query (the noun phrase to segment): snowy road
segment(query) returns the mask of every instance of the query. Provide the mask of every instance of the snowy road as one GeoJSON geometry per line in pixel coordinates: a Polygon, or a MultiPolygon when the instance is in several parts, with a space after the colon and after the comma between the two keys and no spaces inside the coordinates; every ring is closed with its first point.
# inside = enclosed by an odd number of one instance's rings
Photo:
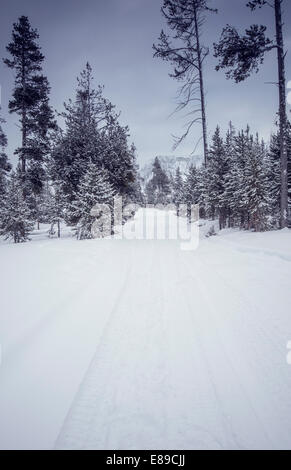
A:
{"type": "Polygon", "coordinates": [[[0,249],[8,270],[0,276],[5,304],[1,319],[1,336],[3,348],[3,362],[0,371],[0,448],[36,448],[117,449],[254,449],[291,448],[291,365],[287,364],[287,343],[291,338],[291,232],[261,234],[226,232],[217,237],[202,240],[197,251],[182,251],[177,241],[106,240],[79,242],[70,240],[34,242],[18,247],[2,245],[0,249]],[[37,253],[31,265],[26,264],[30,277],[20,271],[12,286],[13,263],[29,260],[34,249],[37,253]],[[38,287],[27,294],[27,290],[34,281],[38,287]],[[42,300],[45,294],[47,301],[44,308],[42,300]]]}

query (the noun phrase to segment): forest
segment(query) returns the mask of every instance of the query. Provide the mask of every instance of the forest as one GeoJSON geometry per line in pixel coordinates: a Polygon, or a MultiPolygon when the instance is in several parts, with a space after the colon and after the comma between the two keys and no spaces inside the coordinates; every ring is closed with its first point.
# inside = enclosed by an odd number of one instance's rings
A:
{"type": "MultiPolygon", "coordinates": [[[[184,134],[175,140],[174,147],[190,136],[194,127],[201,127],[204,153],[203,165],[193,165],[185,175],[178,168],[175,176],[167,175],[156,157],[151,180],[144,185],[139,174],[136,147],[130,142],[129,128],[119,123],[120,113],[106,97],[104,87],[95,83],[94,72],[88,62],[77,78],[75,96],[64,104],[64,111],[54,111],[50,105],[50,87],[48,79],[43,73],[44,56],[41,49],[39,34],[26,16],[21,16],[13,26],[11,42],[6,47],[7,55],[3,63],[13,72],[14,80],[13,93],[9,102],[9,112],[18,116],[22,145],[14,150],[19,163],[13,167],[6,153],[5,121],[1,118],[0,137],[1,152],[0,167],[0,234],[16,243],[28,240],[30,233],[42,223],[51,224],[47,235],[60,237],[62,221],[72,227],[78,239],[92,238],[92,225],[97,217],[90,212],[95,204],[107,204],[112,208],[114,196],[122,196],[124,206],[132,202],[140,205],[153,204],[199,204],[200,218],[219,219],[219,228],[236,227],[247,230],[262,231],[283,228],[290,225],[291,175],[291,128],[287,114],[284,39],[283,35],[282,0],[267,1],[259,0],[249,2],[245,7],[252,10],[270,8],[274,11],[275,40],[269,39],[265,26],[254,24],[241,36],[233,26],[227,25],[212,48],[201,43],[202,30],[207,28],[207,15],[219,13],[204,0],[194,2],[165,0],[161,10],[168,27],[168,33],[162,31],[157,44],[153,46],[154,56],[171,63],[172,69],[171,75],[180,85],[178,110],[188,109],[190,118],[184,134]],[[207,129],[207,106],[205,92],[204,62],[212,52],[217,61],[216,70],[224,69],[227,78],[239,83],[258,71],[266,54],[276,50],[278,69],[278,114],[269,118],[275,122],[275,130],[268,143],[263,141],[255,130],[251,130],[247,123],[244,129],[237,129],[231,121],[226,135],[222,135],[219,124],[210,138],[207,129]],[[62,117],[63,127],[58,123],[62,117]]],[[[101,219],[99,235],[103,237],[101,219]]]]}

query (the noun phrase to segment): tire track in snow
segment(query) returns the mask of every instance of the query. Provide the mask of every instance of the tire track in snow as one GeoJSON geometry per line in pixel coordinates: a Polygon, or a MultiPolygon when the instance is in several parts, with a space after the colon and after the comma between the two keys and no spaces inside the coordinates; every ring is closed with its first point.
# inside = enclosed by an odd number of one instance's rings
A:
{"type": "MultiPolygon", "coordinates": [[[[66,441],[71,433],[70,429],[74,420],[75,404],[82,400],[82,396],[87,385],[87,377],[93,372],[91,372],[96,366],[96,358],[98,358],[104,348],[109,333],[120,303],[122,298],[125,294],[128,283],[132,269],[132,248],[131,246],[130,255],[130,262],[127,269],[124,280],[117,295],[112,308],[110,312],[97,348],[82,382],[70,408],[67,416],[55,444],[55,448],[61,448],[66,445],[66,441]]],[[[88,420],[88,416],[86,416],[86,420],[84,432],[90,427],[90,420],[88,420]]],[[[95,399],[94,399],[87,405],[94,408],[95,399]]],[[[92,280],[92,284],[97,281],[92,280]]],[[[80,426],[81,424],[81,416],[80,418],[80,426]]]]}
{"type": "MultiPolygon", "coordinates": [[[[220,393],[226,390],[223,384],[220,383],[221,375],[231,380],[231,385],[235,390],[238,383],[242,394],[242,400],[237,401],[233,409],[229,408],[230,401],[225,400],[221,401],[221,409],[229,409],[228,417],[235,416],[230,427],[238,429],[234,434],[238,443],[238,447],[250,448],[273,448],[273,442],[269,432],[271,430],[266,425],[254,404],[254,400],[250,388],[255,392],[255,387],[258,383],[255,373],[252,374],[250,367],[246,365],[246,359],[249,355],[246,353],[245,356],[235,343],[234,336],[234,331],[230,332],[232,339],[231,349],[226,350],[226,344],[220,336],[221,324],[217,320],[217,311],[221,312],[221,308],[217,310],[209,299],[213,295],[212,288],[216,286],[215,292],[220,291],[220,295],[226,297],[232,286],[228,286],[225,290],[225,283],[218,283],[219,276],[211,274],[211,268],[207,268],[207,276],[204,276],[206,262],[202,261],[197,255],[193,261],[198,265],[196,270],[189,271],[189,264],[184,262],[184,267],[188,272],[187,277],[192,278],[198,287],[201,295],[204,299],[209,325],[215,325],[216,333],[215,337],[216,347],[215,357],[221,357],[220,361],[221,369],[218,375],[214,364],[212,364],[212,370],[215,374],[214,384],[220,385],[220,393]],[[237,412],[242,406],[247,407],[241,417],[237,412]],[[248,437],[253,434],[256,438],[258,445],[248,437]],[[243,419],[246,418],[250,421],[247,426],[243,426],[243,419]],[[223,369],[227,370],[225,363],[229,365],[229,371],[222,373],[223,369]],[[207,280],[211,286],[210,290],[207,290],[207,280]],[[211,277],[215,277],[215,283],[213,279],[210,282],[211,277]],[[246,404],[243,405],[243,397],[246,404]]],[[[206,333],[201,337],[205,339],[208,344],[207,350],[210,351],[212,346],[207,338],[206,333]]],[[[230,325],[223,324],[223,331],[230,325]]],[[[239,391],[235,391],[237,398],[239,397],[239,391]]],[[[200,315],[201,320],[204,317],[200,315]]]]}
{"type": "MultiPolygon", "coordinates": [[[[185,278],[185,265],[183,261],[185,253],[177,250],[175,256],[176,265],[178,273],[178,280],[177,287],[180,292],[179,297],[184,300],[189,319],[189,329],[192,325],[193,331],[193,338],[196,342],[199,353],[199,359],[203,365],[204,374],[205,374],[204,380],[209,383],[209,391],[208,398],[204,398],[209,401],[208,405],[211,413],[217,422],[213,423],[215,429],[206,429],[209,434],[213,437],[214,432],[216,435],[216,441],[221,449],[230,448],[241,448],[240,444],[230,422],[215,382],[215,378],[212,369],[207,352],[207,346],[205,346],[205,336],[208,332],[202,329],[201,322],[201,318],[208,314],[209,307],[207,302],[202,293],[198,283],[193,284],[191,291],[191,296],[189,299],[189,293],[183,281],[185,278]],[[193,305],[193,298],[198,304],[198,308],[193,305]],[[198,303],[200,298],[203,298],[204,302],[198,303]],[[195,308],[193,312],[193,307],[195,308]]],[[[195,407],[200,407],[199,402],[195,402],[195,407]]],[[[207,421],[207,414],[204,419],[207,421]]],[[[217,341],[217,336],[213,339],[217,341]]],[[[214,346],[217,348],[217,344],[214,346]]]]}
{"type": "Polygon", "coordinates": [[[123,286],[123,292],[117,300],[116,307],[111,315],[99,346],[70,411],[56,444],[56,448],[120,448],[153,447],[156,440],[161,440],[166,432],[166,420],[164,408],[165,382],[165,354],[159,340],[161,340],[161,316],[150,314],[149,307],[155,313],[163,311],[160,297],[157,271],[155,270],[157,253],[154,242],[149,245],[150,257],[135,243],[135,258],[130,261],[131,269],[123,286]],[[145,264],[139,276],[140,261],[145,264]],[[153,297],[149,302],[150,292],[154,292],[153,297]],[[142,292],[131,292],[138,289],[142,292]],[[154,279],[149,275],[154,273],[154,279]]]}
{"type": "MultiPolygon", "coordinates": [[[[233,346],[236,341],[237,347],[228,348],[228,356],[249,400],[256,415],[270,443],[268,448],[274,448],[274,442],[285,442],[284,446],[288,448],[290,444],[288,437],[291,431],[290,421],[291,401],[287,399],[290,394],[290,373],[284,362],[285,356],[279,346],[284,344],[284,340],[278,336],[277,341],[272,337],[274,330],[270,322],[266,321],[266,315],[259,302],[259,298],[249,296],[243,285],[239,287],[221,274],[219,265],[213,273],[213,267],[203,256],[199,258],[200,267],[199,272],[203,275],[198,280],[205,291],[205,286],[208,280],[211,289],[204,293],[207,298],[211,295],[224,306],[224,311],[219,304],[218,312],[228,311],[228,324],[224,322],[222,330],[224,334],[231,325],[230,334],[233,346]],[[231,300],[235,292],[236,306],[226,304],[227,292],[232,293],[231,300]],[[240,369],[244,371],[243,382],[241,374],[237,374],[240,369]],[[207,276],[205,276],[204,266],[207,266],[207,276]],[[282,403],[286,405],[283,413],[282,403]],[[265,390],[271,390],[266,396],[265,390]],[[219,277],[221,283],[216,283],[219,277]],[[204,276],[204,283],[201,282],[204,276]],[[280,365],[278,374],[278,364],[280,365]],[[240,351],[238,355],[236,350],[240,351]],[[223,293],[224,286],[225,295],[223,293]]],[[[229,341],[226,336],[226,341],[221,341],[224,351],[229,341]]],[[[215,310],[212,316],[216,321],[215,310]]]]}

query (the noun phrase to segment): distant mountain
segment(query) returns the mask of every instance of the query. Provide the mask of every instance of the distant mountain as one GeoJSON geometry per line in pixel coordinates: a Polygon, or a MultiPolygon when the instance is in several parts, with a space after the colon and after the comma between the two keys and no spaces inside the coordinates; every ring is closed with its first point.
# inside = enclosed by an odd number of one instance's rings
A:
{"type": "MultiPolygon", "coordinates": [[[[182,176],[186,173],[191,165],[200,166],[203,160],[202,156],[196,155],[189,157],[165,156],[157,155],[162,167],[169,177],[171,176],[175,176],[176,171],[179,166],[182,176]]],[[[140,173],[142,180],[143,185],[146,185],[150,179],[152,174],[152,169],[154,161],[154,158],[150,161],[140,169],[140,173]]]]}

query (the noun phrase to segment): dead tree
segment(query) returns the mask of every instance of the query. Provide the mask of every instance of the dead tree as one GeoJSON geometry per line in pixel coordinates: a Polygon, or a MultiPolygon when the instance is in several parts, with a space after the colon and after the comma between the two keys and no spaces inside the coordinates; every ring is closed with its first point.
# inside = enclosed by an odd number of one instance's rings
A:
{"type": "Polygon", "coordinates": [[[154,51],[154,57],[158,57],[170,62],[173,66],[173,71],[169,75],[182,83],[179,92],[179,101],[176,112],[191,107],[187,114],[188,120],[186,124],[186,129],[182,136],[175,139],[175,147],[177,147],[188,135],[194,124],[200,123],[202,127],[205,166],[207,163],[208,149],[207,136],[207,125],[205,99],[203,70],[204,62],[209,53],[209,49],[201,44],[201,32],[205,19],[205,12],[210,11],[217,12],[207,6],[207,0],[164,0],[161,10],[162,14],[165,18],[168,26],[172,33],[171,37],[162,30],[159,39],[159,43],[153,46],[154,51]]]}

